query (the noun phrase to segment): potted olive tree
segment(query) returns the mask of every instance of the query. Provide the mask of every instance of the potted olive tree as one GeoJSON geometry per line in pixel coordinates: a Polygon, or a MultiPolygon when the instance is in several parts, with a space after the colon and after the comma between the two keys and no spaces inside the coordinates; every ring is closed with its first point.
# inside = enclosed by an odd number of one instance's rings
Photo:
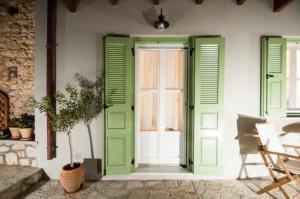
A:
{"type": "Polygon", "coordinates": [[[97,180],[101,179],[101,159],[96,159],[94,152],[92,135],[91,128],[91,124],[94,119],[97,118],[104,108],[104,102],[103,98],[104,90],[104,82],[103,75],[99,77],[94,81],[88,79],[79,74],[75,74],[75,79],[77,80],[79,87],[72,87],[76,89],[78,94],[76,99],[80,114],[80,119],[82,123],[86,126],[89,138],[91,158],[84,158],[84,165],[86,173],[86,180],[97,180]]]}
{"type": "Polygon", "coordinates": [[[50,117],[53,129],[58,133],[63,133],[67,136],[68,140],[69,149],[70,163],[66,164],[62,169],[60,176],[60,181],[66,192],[76,192],[80,188],[84,181],[84,177],[85,173],[82,164],[79,162],[73,162],[73,147],[71,139],[72,131],[75,125],[80,122],[80,114],[77,101],[76,101],[78,93],[71,84],[67,84],[65,87],[66,94],[61,92],[57,92],[55,96],[56,100],[56,106],[57,110],[54,109],[52,105],[49,97],[45,97],[40,101],[35,101],[35,107],[42,113],[46,113],[50,117]]]}

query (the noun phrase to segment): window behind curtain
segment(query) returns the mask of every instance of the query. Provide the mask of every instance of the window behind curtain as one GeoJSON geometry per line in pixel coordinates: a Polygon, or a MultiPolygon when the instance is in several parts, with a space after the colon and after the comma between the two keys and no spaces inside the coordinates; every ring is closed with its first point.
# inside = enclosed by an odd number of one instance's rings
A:
{"type": "Polygon", "coordinates": [[[300,110],[300,44],[296,43],[288,43],[287,48],[287,106],[288,112],[295,112],[293,111],[299,112],[300,110]]]}

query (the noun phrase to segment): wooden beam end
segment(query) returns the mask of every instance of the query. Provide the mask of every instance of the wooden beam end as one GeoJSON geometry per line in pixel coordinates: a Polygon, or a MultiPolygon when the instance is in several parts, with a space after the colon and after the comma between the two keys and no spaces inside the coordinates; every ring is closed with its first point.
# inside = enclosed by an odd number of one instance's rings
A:
{"type": "Polygon", "coordinates": [[[279,12],[281,11],[294,1],[295,0],[273,0],[273,7],[274,5],[273,10],[275,12],[279,12]]]}
{"type": "Polygon", "coordinates": [[[237,0],[237,5],[243,5],[246,1],[247,0],[237,0]]]}
{"type": "Polygon", "coordinates": [[[196,0],[196,3],[197,5],[201,5],[203,2],[203,0],[196,0]]]}

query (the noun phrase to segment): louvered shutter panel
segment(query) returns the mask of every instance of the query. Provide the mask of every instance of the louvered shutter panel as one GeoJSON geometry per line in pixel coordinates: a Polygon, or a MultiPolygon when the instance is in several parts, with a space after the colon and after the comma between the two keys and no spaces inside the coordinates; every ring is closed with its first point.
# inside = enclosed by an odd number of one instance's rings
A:
{"type": "Polygon", "coordinates": [[[208,174],[215,175],[221,173],[221,151],[223,108],[223,86],[224,82],[223,78],[224,64],[224,38],[195,38],[195,84],[194,88],[195,96],[194,131],[194,173],[199,174],[208,174]]]}
{"type": "Polygon", "coordinates": [[[285,116],[286,112],[286,57],[287,43],[285,38],[262,37],[262,52],[261,75],[261,116],[274,116],[278,117],[285,116]]]}
{"type": "Polygon", "coordinates": [[[132,77],[130,45],[130,38],[116,37],[106,37],[104,41],[105,43],[104,51],[105,57],[105,103],[110,106],[105,111],[105,140],[106,138],[105,147],[105,172],[107,175],[116,174],[127,174],[131,172],[132,147],[132,126],[133,120],[131,108],[132,102],[132,77]]]}

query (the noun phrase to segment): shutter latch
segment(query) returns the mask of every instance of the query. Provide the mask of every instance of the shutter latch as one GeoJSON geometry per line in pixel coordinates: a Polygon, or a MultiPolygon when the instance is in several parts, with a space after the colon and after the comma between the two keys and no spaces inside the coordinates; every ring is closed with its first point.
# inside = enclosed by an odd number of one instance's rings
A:
{"type": "Polygon", "coordinates": [[[133,111],[135,111],[135,108],[132,104],[131,109],[133,111]]]}
{"type": "Polygon", "coordinates": [[[189,160],[189,164],[192,165],[193,165],[193,162],[190,158],[189,160]]]}
{"type": "Polygon", "coordinates": [[[132,159],[131,164],[135,165],[135,159],[132,159]]]}
{"type": "Polygon", "coordinates": [[[109,108],[110,106],[111,105],[104,104],[103,107],[105,109],[109,108]]]}
{"type": "Polygon", "coordinates": [[[272,77],[274,77],[274,75],[268,74],[266,74],[266,78],[268,79],[272,77]]]}

